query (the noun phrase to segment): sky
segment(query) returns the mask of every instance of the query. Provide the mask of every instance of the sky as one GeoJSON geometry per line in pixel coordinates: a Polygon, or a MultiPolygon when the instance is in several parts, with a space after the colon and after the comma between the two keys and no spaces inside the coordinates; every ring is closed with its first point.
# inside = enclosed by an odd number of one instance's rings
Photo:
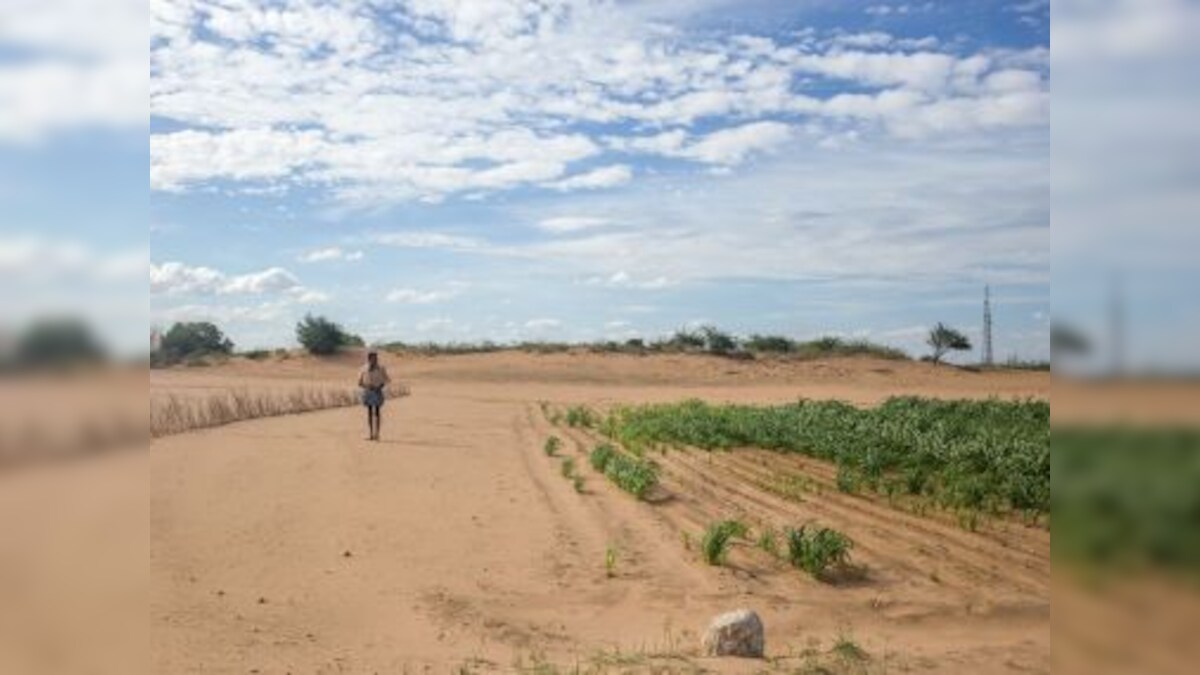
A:
{"type": "Polygon", "coordinates": [[[778,333],[800,338],[829,334],[871,339],[921,354],[927,328],[942,320],[979,339],[984,285],[992,286],[997,357],[1047,358],[1050,306],[1049,2],[973,2],[458,0],[153,0],[150,5],[150,316],[156,326],[187,320],[215,320],[241,348],[294,345],[294,323],[307,312],[328,316],[369,341],[576,340],[651,338],[688,326],[714,324],[739,334],[778,333]]]}

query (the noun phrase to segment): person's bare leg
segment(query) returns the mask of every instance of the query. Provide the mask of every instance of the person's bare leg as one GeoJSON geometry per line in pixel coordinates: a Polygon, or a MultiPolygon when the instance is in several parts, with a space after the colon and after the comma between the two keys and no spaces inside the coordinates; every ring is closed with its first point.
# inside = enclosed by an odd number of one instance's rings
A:
{"type": "Polygon", "coordinates": [[[375,439],[376,441],[380,440],[381,423],[382,419],[381,410],[381,406],[375,408],[375,439]]]}
{"type": "Polygon", "coordinates": [[[368,427],[369,435],[368,440],[374,440],[375,436],[374,425],[374,417],[373,408],[367,405],[366,409],[367,413],[368,427]]]}

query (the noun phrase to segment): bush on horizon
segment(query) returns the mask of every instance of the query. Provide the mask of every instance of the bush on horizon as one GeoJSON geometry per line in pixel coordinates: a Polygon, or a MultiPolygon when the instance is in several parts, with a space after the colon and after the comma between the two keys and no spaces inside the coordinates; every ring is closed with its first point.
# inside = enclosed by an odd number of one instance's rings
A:
{"type": "Polygon", "coordinates": [[[89,325],[80,319],[69,317],[57,318],[47,318],[34,321],[16,338],[10,364],[6,354],[0,353],[0,365],[35,369],[103,362],[106,357],[105,351],[95,337],[89,325]]]}
{"type": "Polygon", "coordinates": [[[363,342],[361,338],[348,333],[338,324],[322,316],[314,316],[308,313],[296,326],[296,335],[298,342],[312,355],[329,355],[334,353],[345,346],[362,346],[363,342]]]}
{"type": "Polygon", "coordinates": [[[169,365],[185,361],[195,363],[210,355],[228,355],[233,352],[234,344],[216,325],[210,322],[181,322],[175,324],[162,336],[160,348],[157,353],[152,355],[152,365],[169,365]]]}

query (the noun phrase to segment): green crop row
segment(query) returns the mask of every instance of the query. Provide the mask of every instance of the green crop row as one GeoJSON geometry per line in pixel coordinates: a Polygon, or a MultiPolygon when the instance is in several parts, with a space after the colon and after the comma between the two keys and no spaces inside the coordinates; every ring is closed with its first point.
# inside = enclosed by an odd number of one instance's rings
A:
{"type": "Polygon", "coordinates": [[[1055,428],[1053,435],[1055,445],[1053,510],[1054,534],[1051,545],[1054,562],[1095,571],[1159,571],[1181,574],[1200,582],[1200,430],[1189,428],[1055,428]]]}
{"type": "Polygon", "coordinates": [[[700,401],[619,408],[602,425],[618,443],[632,448],[664,444],[686,445],[709,450],[751,447],[802,454],[834,463],[838,469],[838,488],[850,492],[869,490],[892,496],[919,495],[943,507],[996,513],[1014,511],[1037,517],[1050,511],[1050,456],[1049,403],[1040,401],[949,401],[903,397],[890,399],[876,408],[862,409],[836,401],[805,401],[775,406],[713,405],[700,401]]]}
{"type": "Polygon", "coordinates": [[[658,483],[658,472],[656,467],[646,460],[628,455],[616,449],[613,445],[605,443],[598,446],[591,452],[589,460],[594,469],[602,473],[619,487],[641,499],[658,483]]]}

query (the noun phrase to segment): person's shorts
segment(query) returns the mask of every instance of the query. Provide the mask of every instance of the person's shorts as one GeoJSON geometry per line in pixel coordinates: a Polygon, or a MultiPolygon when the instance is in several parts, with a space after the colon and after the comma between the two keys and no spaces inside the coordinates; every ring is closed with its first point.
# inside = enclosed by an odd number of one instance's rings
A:
{"type": "Polygon", "coordinates": [[[373,389],[367,389],[363,391],[362,396],[363,404],[368,407],[381,407],[384,403],[385,398],[381,390],[373,389]]]}

